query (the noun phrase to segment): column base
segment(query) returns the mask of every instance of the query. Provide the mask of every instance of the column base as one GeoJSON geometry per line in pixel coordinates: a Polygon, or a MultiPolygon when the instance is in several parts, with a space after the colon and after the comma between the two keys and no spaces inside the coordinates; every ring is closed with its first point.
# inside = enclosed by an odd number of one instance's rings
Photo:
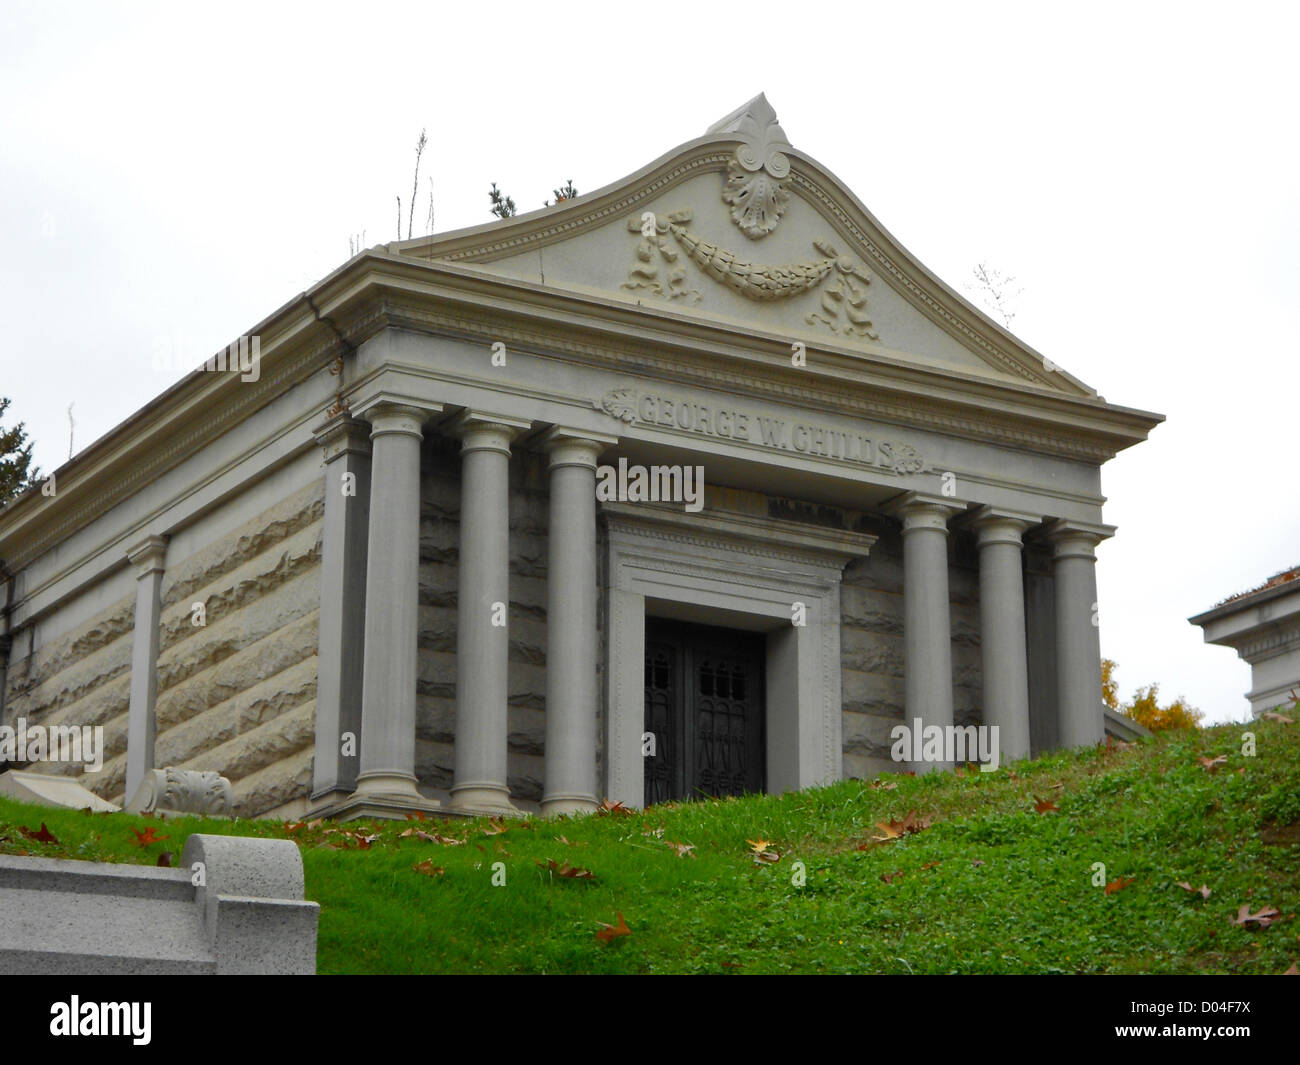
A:
{"type": "Polygon", "coordinates": [[[551,818],[572,815],[591,814],[600,806],[594,796],[561,796],[543,797],[541,804],[541,812],[543,817],[551,818]]]}
{"type": "Polygon", "coordinates": [[[400,772],[379,772],[362,773],[358,778],[355,795],[423,800],[416,787],[416,778],[411,774],[400,772]]]}
{"type": "Polygon", "coordinates": [[[336,799],[309,809],[302,817],[306,820],[324,818],[346,821],[366,818],[400,820],[405,820],[410,813],[422,813],[445,817],[451,813],[437,800],[427,798],[418,794],[403,796],[363,794],[359,792],[340,800],[336,799]]]}
{"type": "Polygon", "coordinates": [[[509,790],[498,786],[473,785],[455,786],[451,789],[451,810],[473,816],[497,816],[524,817],[528,815],[510,802],[509,790]]]}

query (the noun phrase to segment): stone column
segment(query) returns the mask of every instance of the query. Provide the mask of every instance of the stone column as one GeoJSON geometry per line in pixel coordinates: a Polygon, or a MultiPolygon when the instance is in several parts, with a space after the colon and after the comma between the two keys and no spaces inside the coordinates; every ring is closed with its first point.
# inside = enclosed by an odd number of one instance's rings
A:
{"type": "Polygon", "coordinates": [[[1030,756],[1030,730],[1027,651],[1022,562],[1022,534],[1035,520],[1030,516],[1009,513],[985,506],[975,512],[970,522],[977,532],[979,549],[980,599],[984,726],[998,726],[999,762],[1008,762],[1030,756]]]}
{"type": "MultiPolygon", "coordinates": [[[[951,655],[951,626],[947,551],[948,519],[964,508],[948,499],[910,491],[890,504],[887,511],[902,519],[904,555],[905,717],[908,728],[913,728],[918,718],[923,729],[933,724],[945,729],[953,724],[953,697],[951,655]]],[[[952,767],[949,762],[925,762],[912,766],[918,773],[952,767]]],[[[919,745],[921,738],[913,736],[913,745],[919,745]]]]}
{"type": "Polygon", "coordinates": [[[317,688],[315,717],[316,731],[312,799],[343,798],[355,790],[359,769],[362,716],[368,526],[370,505],[370,426],[365,422],[340,413],[316,428],[314,437],[324,451],[325,487],[321,566],[317,688]]]}
{"type": "Polygon", "coordinates": [[[1100,743],[1104,736],[1103,700],[1101,687],[1099,631],[1096,619],[1097,599],[1095,568],[1095,546],[1114,532],[1113,527],[1058,520],[1048,526],[1048,536],[1054,547],[1054,577],[1059,734],[1060,746],[1068,748],[1100,743]]]}
{"type": "Polygon", "coordinates": [[[544,442],[549,455],[550,481],[547,592],[547,654],[544,815],[552,816],[592,810],[598,805],[596,793],[597,699],[597,568],[595,474],[600,451],[618,442],[616,438],[557,427],[546,435],[544,442]]]}
{"type": "Polygon", "coordinates": [[[150,535],[127,552],[128,561],[135,567],[137,577],[128,717],[128,741],[124,801],[129,802],[141,784],[146,773],[155,767],[157,668],[160,640],[161,586],[165,569],[166,537],[150,535]]]}
{"type": "Polygon", "coordinates": [[[432,410],[383,399],[364,410],[363,416],[371,424],[371,481],[366,574],[360,762],[356,795],[427,804],[416,789],[415,740],[418,622],[420,459],[422,426],[432,410]]]}
{"type": "Polygon", "coordinates": [[[514,812],[507,785],[508,701],[508,629],[509,461],[511,440],[531,422],[468,409],[448,427],[462,438],[462,472],[459,571],[455,748],[455,781],[451,789],[453,806],[465,811],[514,812]]]}

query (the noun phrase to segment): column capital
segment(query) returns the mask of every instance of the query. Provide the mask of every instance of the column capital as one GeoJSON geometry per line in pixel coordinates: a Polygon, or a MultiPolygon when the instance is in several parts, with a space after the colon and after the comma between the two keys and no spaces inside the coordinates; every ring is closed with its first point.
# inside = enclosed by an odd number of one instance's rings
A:
{"type": "Polygon", "coordinates": [[[564,466],[577,466],[595,470],[601,452],[618,443],[618,436],[592,432],[556,425],[542,433],[536,440],[549,456],[549,468],[554,469],[564,466]]]}
{"type": "Polygon", "coordinates": [[[1041,517],[1025,512],[983,504],[961,518],[962,524],[976,531],[980,547],[997,543],[1011,544],[1018,547],[1022,546],[1022,534],[1028,529],[1041,521],[1041,517]]]}
{"type": "Polygon", "coordinates": [[[919,529],[931,529],[947,533],[949,519],[965,509],[965,505],[950,498],[912,491],[908,491],[889,501],[883,509],[887,513],[902,520],[904,533],[919,529]]]}
{"type": "Polygon", "coordinates": [[[523,432],[531,428],[532,420],[475,409],[467,408],[447,422],[444,427],[446,431],[462,440],[461,453],[484,450],[498,451],[509,456],[511,443],[523,432]]]}
{"type": "Polygon", "coordinates": [[[371,424],[347,412],[341,412],[314,426],[312,431],[316,443],[324,449],[326,463],[346,454],[369,455],[371,451],[370,440],[371,424]]]}
{"type": "Polygon", "coordinates": [[[152,535],[137,543],[126,552],[129,563],[136,567],[137,579],[143,578],[154,572],[163,572],[165,555],[168,541],[166,536],[152,535]]]}
{"type": "Polygon", "coordinates": [[[423,438],[423,425],[444,409],[442,404],[393,393],[381,392],[358,403],[351,408],[351,417],[369,422],[371,439],[387,433],[395,433],[423,438]]]}
{"type": "Polygon", "coordinates": [[[1095,548],[1101,541],[1114,535],[1117,527],[1096,523],[1090,523],[1066,519],[1057,519],[1046,525],[1046,534],[1048,541],[1054,545],[1054,557],[1058,559],[1072,557],[1080,557],[1095,561],[1095,548]]]}

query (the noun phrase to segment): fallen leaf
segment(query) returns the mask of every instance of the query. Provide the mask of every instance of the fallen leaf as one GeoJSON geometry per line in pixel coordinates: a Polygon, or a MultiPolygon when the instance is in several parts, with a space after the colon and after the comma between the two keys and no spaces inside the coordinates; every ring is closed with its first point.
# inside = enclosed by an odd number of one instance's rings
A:
{"type": "Polygon", "coordinates": [[[428,833],[416,828],[410,828],[399,833],[399,838],[413,837],[421,841],[445,845],[453,845],[464,844],[464,840],[446,837],[436,833],[428,833]]]}
{"type": "Polygon", "coordinates": [[[755,864],[773,863],[779,862],[780,858],[779,852],[772,850],[765,850],[751,854],[755,864]]]}
{"type": "Polygon", "coordinates": [[[1051,812],[1059,812],[1059,809],[1053,802],[1034,796],[1035,800],[1034,810],[1041,815],[1051,812]]]}
{"type": "Polygon", "coordinates": [[[173,852],[167,851],[160,854],[157,860],[157,866],[167,868],[171,867],[173,863],[173,852]]]}
{"type": "Polygon", "coordinates": [[[691,845],[669,841],[665,841],[666,845],[674,851],[679,858],[684,858],[689,856],[693,858],[694,856],[691,852],[695,849],[695,845],[691,845]]]}
{"type": "Polygon", "coordinates": [[[606,797],[596,811],[597,816],[610,816],[608,815],[630,816],[632,812],[624,806],[623,802],[620,801],[611,803],[606,797]]]}
{"type": "Polygon", "coordinates": [[[358,848],[363,850],[370,849],[372,843],[380,839],[379,834],[366,835],[359,832],[353,832],[348,834],[356,841],[358,848]]]}
{"type": "Polygon", "coordinates": [[[1293,719],[1282,714],[1271,711],[1261,713],[1259,717],[1285,724],[1295,723],[1293,719]]]}
{"type": "Polygon", "coordinates": [[[554,875],[564,878],[573,879],[592,880],[596,879],[595,875],[588,869],[572,866],[565,863],[558,863],[552,859],[548,859],[545,863],[536,860],[537,866],[550,872],[554,875]]]}
{"type": "Polygon", "coordinates": [[[135,841],[137,846],[143,847],[170,838],[166,835],[158,836],[155,835],[155,830],[153,826],[148,826],[143,833],[134,829],[130,829],[136,837],[135,841]]]}
{"type": "Polygon", "coordinates": [[[480,830],[484,835],[491,836],[501,834],[509,830],[509,826],[499,819],[492,818],[488,827],[480,830]]]}
{"type": "Polygon", "coordinates": [[[408,821],[424,821],[428,819],[422,811],[410,811],[405,814],[405,819],[408,821]]]}
{"type": "Polygon", "coordinates": [[[1221,755],[1212,759],[1199,756],[1198,761],[1205,770],[1211,773],[1217,772],[1218,768],[1227,763],[1228,759],[1226,755],[1221,755]]]}
{"type": "Polygon", "coordinates": [[[314,819],[316,820],[308,821],[306,827],[309,829],[316,829],[321,827],[324,823],[323,819],[314,819]]]}
{"type": "Polygon", "coordinates": [[[986,864],[984,860],[975,859],[977,860],[973,860],[972,866],[973,868],[982,866],[986,864]]]}
{"type": "Polygon", "coordinates": [[[45,823],[42,821],[39,831],[30,829],[24,826],[18,826],[23,835],[27,838],[36,841],[44,843],[59,843],[58,839],[49,831],[45,823]]]}
{"type": "Polygon", "coordinates": [[[616,938],[631,935],[631,930],[626,924],[622,915],[620,911],[616,914],[617,924],[612,925],[601,922],[596,922],[602,926],[595,934],[596,940],[607,943],[616,938]]]}
{"type": "Polygon", "coordinates": [[[877,822],[876,827],[881,829],[884,835],[873,837],[879,843],[891,842],[907,834],[919,832],[930,826],[932,816],[918,818],[915,810],[911,810],[902,820],[894,819],[886,823],[877,822]]]}
{"type": "Polygon", "coordinates": [[[1208,899],[1212,892],[1205,884],[1199,888],[1195,888],[1188,882],[1177,882],[1175,885],[1190,893],[1199,893],[1203,899],[1208,899]]]}
{"type": "Polygon", "coordinates": [[[751,848],[754,853],[760,853],[767,850],[771,846],[771,841],[761,839],[757,840],[747,840],[745,841],[750,844],[751,848]]]}
{"type": "Polygon", "coordinates": [[[305,822],[285,822],[283,825],[283,831],[287,834],[292,834],[305,827],[305,822]]]}
{"type": "Polygon", "coordinates": [[[885,873],[881,875],[881,880],[888,884],[892,884],[897,880],[902,878],[904,874],[902,870],[897,870],[892,873],[885,873]]]}
{"type": "Polygon", "coordinates": [[[445,871],[443,867],[434,866],[431,859],[426,859],[413,866],[414,871],[431,877],[444,875],[445,871]]]}
{"type": "Polygon", "coordinates": [[[942,863],[937,860],[923,864],[921,867],[922,870],[936,868],[942,863]]]}
{"type": "Polygon", "coordinates": [[[898,782],[886,782],[877,780],[869,784],[870,788],[878,790],[895,790],[898,786],[898,782]]]}
{"type": "Polygon", "coordinates": [[[1125,878],[1119,877],[1105,885],[1104,892],[1107,896],[1118,893],[1135,881],[1134,877],[1125,878]]]}
{"type": "Polygon", "coordinates": [[[1239,909],[1236,917],[1230,922],[1234,925],[1244,927],[1253,924],[1261,929],[1266,928],[1278,918],[1280,912],[1274,907],[1269,906],[1261,909],[1258,913],[1251,914],[1249,904],[1243,904],[1239,909]]]}

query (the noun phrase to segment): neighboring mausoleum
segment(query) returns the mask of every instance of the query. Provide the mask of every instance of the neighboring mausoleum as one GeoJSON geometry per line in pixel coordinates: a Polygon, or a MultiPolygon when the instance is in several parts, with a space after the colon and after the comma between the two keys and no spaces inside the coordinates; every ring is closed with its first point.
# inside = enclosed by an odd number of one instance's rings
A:
{"type": "Polygon", "coordinates": [[[1245,693],[1253,715],[1292,704],[1300,691],[1300,567],[1294,567],[1272,576],[1259,587],[1231,597],[1210,610],[1189,619],[1190,623],[1203,629],[1205,642],[1234,648],[1241,659],[1250,664],[1252,672],[1251,689],[1245,693]]]}

